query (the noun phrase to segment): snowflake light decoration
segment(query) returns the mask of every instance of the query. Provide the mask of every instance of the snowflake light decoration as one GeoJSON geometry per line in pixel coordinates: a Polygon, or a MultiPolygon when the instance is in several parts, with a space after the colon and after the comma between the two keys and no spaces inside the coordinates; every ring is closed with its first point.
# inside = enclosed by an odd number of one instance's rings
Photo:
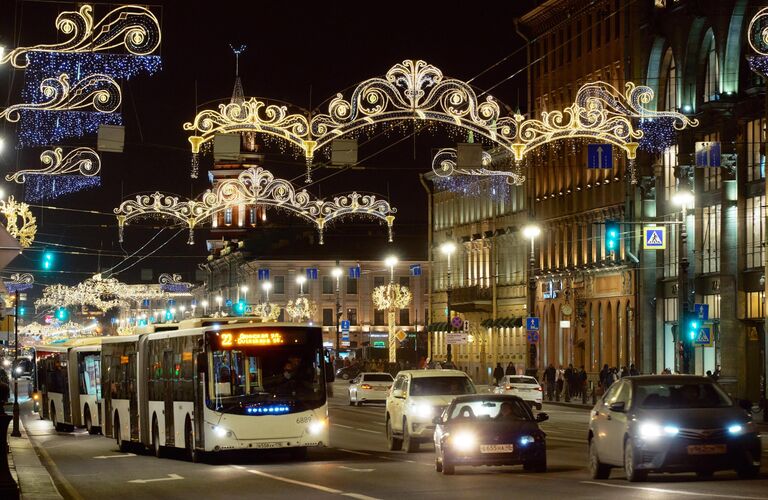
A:
{"type": "Polygon", "coordinates": [[[300,297],[293,301],[289,300],[285,308],[285,310],[289,317],[294,321],[301,322],[305,320],[309,320],[314,316],[317,311],[317,304],[305,297],[300,297]]]}

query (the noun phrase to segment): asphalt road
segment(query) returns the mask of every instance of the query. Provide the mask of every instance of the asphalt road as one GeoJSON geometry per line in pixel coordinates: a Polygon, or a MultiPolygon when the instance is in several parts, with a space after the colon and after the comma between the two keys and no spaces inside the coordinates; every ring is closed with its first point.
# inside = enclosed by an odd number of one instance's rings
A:
{"type": "Polygon", "coordinates": [[[699,481],[693,474],[673,475],[652,475],[647,483],[626,483],[620,470],[614,470],[609,480],[590,481],[586,468],[587,451],[585,441],[588,411],[544,405],[551,418],[543,426],[548,435],[549,473],[537,474],[523,472],[521,467],[457,468],[457,475],[447,477],[435,472],[432,444],[424,445],[418,454],[386,451],[383,406],[351,407],[347,405],[345,384],[336,383],[336,395],[331,404],[331,448],[310,451],[308,461],[293,461],[284,453],[271,452],[220,457],[213,463],[192,464],[177,458],[157,459],[138,450],[127,454],[119,453],[113,441],[100,436],[90,436],[83,429],[72,433],[56,433],[49,422],[41,421],[25,407],[23,414],[25,426],[66,499],[168,499],[287,498],[329,498],[350,497],[363,500],[375,498],[499,498],[511,496],[518,498],[606,498],[639,499],[662,498],[768,498],[768,455],[764,461],[763,474],[759,480],[741,481],[731,472],[717,473],[713,480],[699,481]]]}

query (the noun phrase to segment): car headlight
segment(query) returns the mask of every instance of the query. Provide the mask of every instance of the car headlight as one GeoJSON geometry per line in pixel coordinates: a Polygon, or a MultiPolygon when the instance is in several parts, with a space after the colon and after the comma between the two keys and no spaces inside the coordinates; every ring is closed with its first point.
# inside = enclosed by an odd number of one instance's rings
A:
{"type": "Polygon", "coordinates": [[[320,434],[326,426],[326,422],[323,418],[323,420],[316,420],[311,422],[308,428],[309,433],[313,435],[320,434]]]}
{"type": "Polygon", "coordinates": [[[432,417],[434,411],[432,406],[426,403],[418,403],[413,406],[413,414],[418,417],[424,419],[428,419],[432,417]]]}
{"type": "Polygon", "coordinates": [[[451,443],[454,449],[461,452],[467,452],[472,450],[476,446],[477,440],[475,435],[470,432],[463,431],[465,432],[460,432],[451,437],[451,443]]]}
{"type": "Polygon", "coordinates": [[[645,440],[654,440],[663,436],[668,437],[673,437],[679,433],[679,428],[675,426],[669,425],[662,426],[654,422],[645,422],[640,424],[639,429],[639,436],[645,440]]]}
{"type": "Polygon", "coordinates": [[[526,446],[530,444],[534,443],[535,440],[533,436],[529,435],[523,435],[519,440],[520,445],[522,446],[526,446]]]}
{"type": "Polygon", "coordinates": [[[751,421],[741,424],[732,424],[727,427],[728,433],[731,435],[743,435],[757,432],[757,428],[755,423],[751,421]]]}
{"type": "Polygon", "coordinates": [[[214,426],[213,428],[213,432],[217,437],[222,438],[232,435],[231,431],[229,431],[226,429],[220,426],[214,426]]]}

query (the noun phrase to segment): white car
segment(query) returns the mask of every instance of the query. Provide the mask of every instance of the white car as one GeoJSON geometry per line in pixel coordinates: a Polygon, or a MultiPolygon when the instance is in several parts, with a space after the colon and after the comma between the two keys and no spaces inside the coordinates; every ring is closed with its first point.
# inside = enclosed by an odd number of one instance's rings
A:
{"type": "Polygon", "coordinates": [[[494,393],[512,395],[518,396],[532,406],[535,406],[537,410],[541,410],[542,406],[542,388],[538,381],[533,376],[517,375],[505,375],[501,380],[498,386],[494,389],[494,393]]]}
{"type": "Polygon", "coordinates": [[[398,373],[386,401],[386,433],[389,450],[398,450],[402,448],[409,453],[417,451],[420,443],[432,441],[435,428],[434,418],[440,415],[456,396],[468,394],[476,394],[476,389],[470,377],[462,371],[452,370],[430,369],[426,370],[406,370],[398,373]]]}
{"type": "Polygon", "coordinates": [[[349,382],[350,384],[348,391],[349,397],[349,406],[355,405],[360,406],[364,403],[371,402],[384,402],[393,383],[393,378],[389,373],[371,372],[363,372],[349,382]]]}

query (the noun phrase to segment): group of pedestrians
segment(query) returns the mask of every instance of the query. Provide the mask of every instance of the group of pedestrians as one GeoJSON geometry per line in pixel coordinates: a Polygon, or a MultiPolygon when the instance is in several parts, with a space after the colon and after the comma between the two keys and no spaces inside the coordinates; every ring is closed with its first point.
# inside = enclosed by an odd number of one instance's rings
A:
{"type": "Polygon", "coordinates": [[[541,379],[545,388],[545,399],[558,401],[561,400],[568,401],[572,398],[580,397],[586,392],[587,378],[587,373],[583,365],[578,370],[571,363],[565,368],[561,366],[556,369],[552,363],[545,369],[541,379]]]}
{"type": "Polygon", "coordinates": [[[619,369],[616,367],[611,367],[607,364],[604,365],[599,374],[599,388],[601,393],[603,393],[609,389],[611,385],[620,379],[627,376],[635,376],[640,374],[633,362],[629,367],[623,366],[619,369]]]}
{"type": "Polygon", "coordinates": [[[509,376],[517,374],[516,368],[513,362],[510,361],[506,367],[506,368],[502,367],[501,363],[497,363],[494,369],[493,373],[493,377],[495,381],[495,385],[499,385],[504,376],[509,376]]]}

